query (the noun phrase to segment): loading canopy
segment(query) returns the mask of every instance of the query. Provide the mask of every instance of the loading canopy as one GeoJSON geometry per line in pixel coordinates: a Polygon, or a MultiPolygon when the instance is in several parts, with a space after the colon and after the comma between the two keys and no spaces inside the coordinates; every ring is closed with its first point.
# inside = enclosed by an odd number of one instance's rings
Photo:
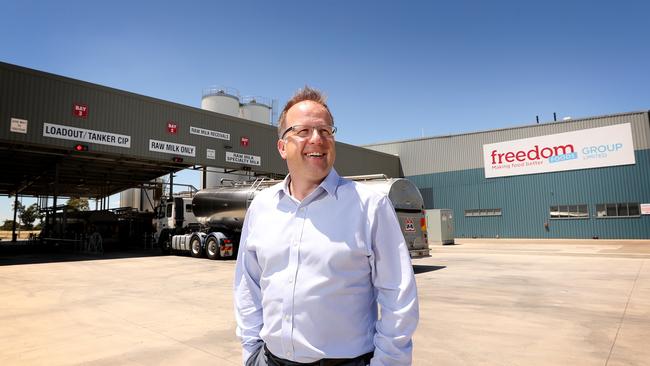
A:
{"type": "MultiPolygon", "coordinates": [[[[286,165],[277,152],[277,127],[94,84],[5,63],[0,62],[0,162],[0,194],[75,196],[101,198],[128,188],[145,185],[153,179],[187,167],[200,166],[249,171],[258,175],[282,175],[287,173],[286,165]]],[[[400,168],[399,157],[337,142],[336,170],[343,175],[351,175],[381,173],[391,176],[399,176],[400,168]]]]}
{"type": "Polygon", "coordinates": [[[0,194],[43,195],[54,195],[58,175],[57,196],[77,196],[95,198],[100,198],[119,192],[128,188],[140,186],[156,178],[188,167],[180,163],[166,163],[88,152],[89,151],[78,152],[71,150],[39,147],[27,145],[16,145],[0,142],[0,160],[2,164],[2,174],[0,174],[0,194]]]}

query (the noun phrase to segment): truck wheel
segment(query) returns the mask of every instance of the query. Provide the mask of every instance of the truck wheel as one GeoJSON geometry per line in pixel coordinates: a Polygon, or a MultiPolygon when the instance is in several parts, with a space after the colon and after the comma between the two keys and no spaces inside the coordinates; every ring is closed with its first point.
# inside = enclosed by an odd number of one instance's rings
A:
{"type": "Polygon", "coordinates": [[[191,256],[194,257],[202,257],[203,252],[201,244],[201,241],[199,237],[195,235],[191,238],[190,242],[191,256]]]}
{"type": "Polygon", "coordinates": [[[159,245],[161,252],[163,255],[167,255],[171,253],[170,236],[165,230],[164,232],[162,232],[159,238],[159,245]]]}
{"type": "Polygon", "coordinates": [[[219,248],[218,241],[217,239],[213,237],[209,237],[206,242],[206,254],[209,259],[214,260],[220,258],[219,253],[219,248]]]}

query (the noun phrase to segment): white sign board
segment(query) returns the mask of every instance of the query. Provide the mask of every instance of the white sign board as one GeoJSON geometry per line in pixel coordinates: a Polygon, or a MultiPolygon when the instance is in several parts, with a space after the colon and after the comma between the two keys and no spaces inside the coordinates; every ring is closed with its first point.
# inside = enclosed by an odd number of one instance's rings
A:
{"type": "Polygon", "coordinates": [[[642,203],[644,204],[640,204],[641,214],[642,215],[650,215],[650,204],[648,203],[642,203]]]}
{"type": "Polygon", "coordinates": [[[15,118],[11,118],[10,131],[12,132],[26,134],[27,132],[28,121],[27,120],[15,118]]]}
{"type": "Polygon", "coordinates": [[[216,157],[216,151],[213,149],[206,149],[206,158],[209,159],[214,160],[216,157]]]}
{"type": "Polygon", "coordinates": [[[192,126],[190,126],[190,134],[198,135],[208,137],[225,140],[230,140],[230,134],[218,131],[210,130],[192,126]]]}
{"type": "Polygon", "coordinates": [[[47,137],[84,142],[121,147],[124,148],[130,148],[131,137],[130,136],[101,131],[91,130],[67,126],[47,123],[44,123],[43,132],[43,136],[47,137]]]}
{"type": "Polygon", "coordinates": [[[173,143],[169,142],[150,139],[149,142],[149,151],[159,152],[168,154],[181,155],[195,157],[195,146],[173,143]]]}
{"type": "Polygon", "coordinates": [[[486,178],[542,173],[613,166],[635,164],[631,125],[627,123],[603,127],[574,131],[563,133],[483,145],[484,172],[486,178]]]}
{"type": "Polygon", "coordinates": [[[259,166],[261,165],[261,158],[258,156],[244,154],[232,152],[226,152],[226,159],[225,157],[226,162],[238,163],[241,164],[259,166]]]}

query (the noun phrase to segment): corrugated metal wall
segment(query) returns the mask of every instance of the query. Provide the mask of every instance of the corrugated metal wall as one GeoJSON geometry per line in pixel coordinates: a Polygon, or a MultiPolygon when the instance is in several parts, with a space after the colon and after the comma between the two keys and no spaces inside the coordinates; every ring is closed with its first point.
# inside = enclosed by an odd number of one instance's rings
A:
{"type": "MultiPolygon", "coordinates": [[[[276,150],[277,132],[276,127],[148,97],[0,62],[0,127],[0,142],[11,144],[20,143],[69,149],[77,142],[43,136],[43,123],[49,123],[131,136],[131,148],[88,143],[90,151],[156,161],[170,161],[173,155],[149,150],[149,139],[196,146],[196,157],[182,156],[184,163],[233,169],[240,169],[243,165],[225,161],[226,151],[261,157],[261,166],[252,166],[251,170],[263,173],[286,174],[286,165],[276,150]],[[189,134],[190,126],[231,134],[229,141],[189,134]],[[11,117],[28,120],[28,129],[26,134],[10,132],[9,125],[11,117]],[[72,111],[74,103],[88,106],[88,115],[85,119],[74,116],[72,111]],[[175,134],[168,133],[167,122],[174,122],[179,129],[175,134]],[[215,160],[206,158],[207,149],[213,149],[216,153],[215,160]],[[239,142],[242,137],[248,138],[248,147],[239,142]]],[[[337,143],[337,160],[336,167],[340,174],[349,175],[382,173],[392,176],[400,176],[399,157],[342,143],[337,143]]]]}
{"type": "Polygon", "coordinates": [[[626,218],[596,218],[595,205],[602,203],[621,203],[626,202],[649,203],[650,199],[650,150],[635,151],[636,165],[509,177],[488,179],[484,178],[482,169],[412,176],[407,177],[420,188],[432,188],[431,200],[425,203],[427,208],[451,208],[455,213],[456,237],[549,238],[591,238],[595,236],[602,238],[650,238],[650,216],[626,218]],[[590,219],[550,219],[550,206],[557,205],[588,204],[590,219]],[[502,216],[486,217],[464,217],[464,211],[470,209],[498,209],[502,210],[502,216]],[[545,221],[550,225],[547,231],[544,226],[545,221]]]}
{"type": "Polygon", "coordinates": [[[427,208],[451,208],[455,213],[456,237],[551,238],[635,238],[650,239],[650,215],[627,218],[596,218],[596,204],[623,202],[650,203],[650,124],[647,111],[615,115],[468,134],[372,145],[368,147],[389,153],[399,154],[405,176],[411,180],[421,189],[427,208]],[[631,123],[634,143],[636,164],[632,165],[485,179],[481,147],[485,144],[553,134],[622,123],[631,123]],[[550,205],[588,204],[589,219],[550,219],[550,205]],[[501,209],[502,216],[478,216],[464,217],[465,209],[501,209]]]}
{"type": "Polygon", "coordinates": [[[635,150],[650,149],[650,134],[648,112],[636,112],[616,115],[579,119],[562,122],[539,124],[520,127],[457,135],[418,139],[388,143],[368,145],[363,146],[371,149],[400,156],[403,171],[405,176],[471,169],[483,168],[482,148],[484,144],[548,135],[572,131],[618,124],[631,123],[635,150]]]}

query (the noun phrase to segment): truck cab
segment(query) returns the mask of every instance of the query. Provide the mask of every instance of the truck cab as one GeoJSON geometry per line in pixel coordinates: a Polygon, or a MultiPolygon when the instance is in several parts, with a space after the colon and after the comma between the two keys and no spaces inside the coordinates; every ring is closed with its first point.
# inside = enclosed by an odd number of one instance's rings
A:
{"type": "Polygon", "coordinates": [[[188,196],[170,198],[163,197],[159,206],[155,208],[154,235],[154,239],[158,244],[164,253],[168,253],[171,236],[179,234],[183,234],[199,227],[201,225],[193,213],[192,202],[192,197],[188,196]]]}

